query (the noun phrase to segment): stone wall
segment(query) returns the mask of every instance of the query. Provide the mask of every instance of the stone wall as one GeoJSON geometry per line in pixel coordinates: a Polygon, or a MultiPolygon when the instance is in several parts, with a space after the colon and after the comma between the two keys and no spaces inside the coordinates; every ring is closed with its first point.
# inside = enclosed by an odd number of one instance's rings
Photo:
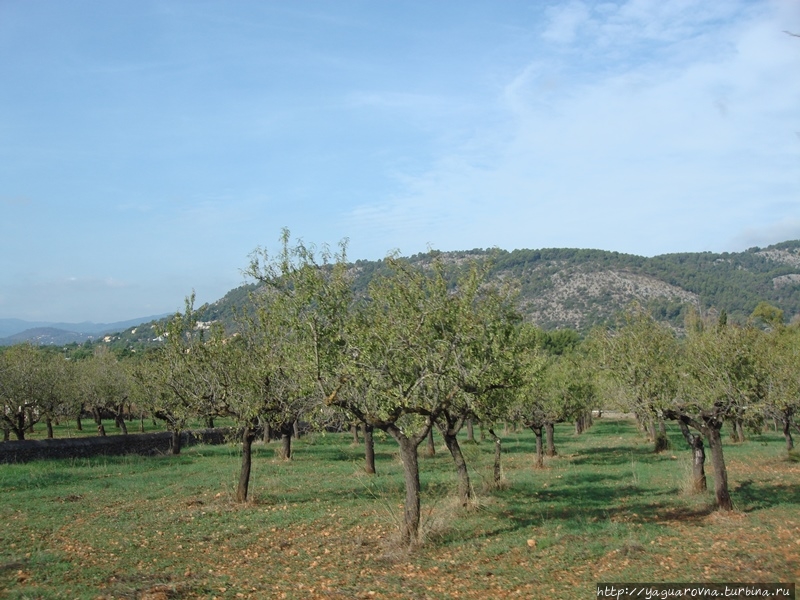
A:
{"type": "MultiPolygon", "coordinates": [[[[101,455],[122,455],[126,454],[155,455],[169,453],[171,445],[171,432],[166,432],[153,433],[105,436],[0,442],[0,463],[21,463],[39,459],[91,457],[101,455]]],[[[224,444],[231,432],[228,428],[208,429],[182,432],[182,448],[197,444],[224,444]]]]}

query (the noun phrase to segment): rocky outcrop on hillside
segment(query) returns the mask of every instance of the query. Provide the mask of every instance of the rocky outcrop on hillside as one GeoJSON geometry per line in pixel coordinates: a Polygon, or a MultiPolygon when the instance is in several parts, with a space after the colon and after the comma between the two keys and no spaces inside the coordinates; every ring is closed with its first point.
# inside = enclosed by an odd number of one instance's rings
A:
{"type": "Polygon", "coordinates": [[[623,308],[635,301],[645,305],[654,300],[663,300],[699,307],[698,295],[655,278],[623,271],[607,270],[584,272],[572,269],[566,269],[550,276],[551,285],[549,290],[538,296],[524,299],[522,303],[523,310],[531,321],[543,327],[567,327],[584,330],[599,322],[611,320],[623,308]]]}
{"type": "Polygon", "coordinates": [[[788,249],[790,250],[780,249],[767,249],[758,251],[756,254],[772,261],[789,265],[800,268],[800,248],[788,249]]]}

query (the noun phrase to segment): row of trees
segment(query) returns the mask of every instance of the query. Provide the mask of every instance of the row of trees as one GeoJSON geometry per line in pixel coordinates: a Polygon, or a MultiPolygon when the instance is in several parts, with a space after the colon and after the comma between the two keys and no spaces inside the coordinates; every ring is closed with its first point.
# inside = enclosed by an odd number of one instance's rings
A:
{"type": "Polygon", "coordinates": [[[0,355],[0,392],[4,424],[20,438],[35,421],[92,413],[102,431],[102,415],[113,414],[124,429],[124,411],[163,420],[173,433],[173,452],[180,452],[180,432],[192,418],[230,417],[236,422],[243,449],[236,499],[247,500],[253,443],[259,433],[281,437],[283,457],[291,458],[291,440],[298,422],[321,427],[335,423],[359,423],[365,432],[367,472],[375,472],[371,433],[379,428],[397,441],[407,489],[401,539],[410,546],[417,542],[420,522],[419,447],[437,427],[453,459],[461,502],[467,505],[472,493],[468,467],[457,436],[464,425],[480,420],[495,443],[495,478],[500,479],[501,440],[493,425],[508,420],[531,428],[537,437],[535,467],[543,467],[545,454],[555,455],[554,424],[573,419],[579,432],[595,407],[619,407],[633,411],[651,432],[658,451],[665,447],[665,419],[678,422],[694,454],[698,490],[705,486],[703,439],[711,449],[717,501],[722,509],[731,509],[720,434],[724,421],[740,432],[769,415],[783,420],[788,442],[798,395],[796,366],[800,344],[797,328],[783,328],[782,317],[766,305],[755,315],[765,327],[728,325],[723,318],[712,325],[693,314],[684,337],[635,308],[616,329],[594,331],[585,342],[566,332],[547,334],[520,319],[513,289],[487,281],[488,261],[468,260],[449,266],[436,254],[422,267],[391,256],[365,292],[354,292],[344,242],[336,252],[307,246],[283,231],[281,249],[274,258],[261,248],[254,252],[246,273],[255,283],[248,309],[237,316],[236,332],[197,322],[191,296],[183,313],[176,314],[164,327],[162,346],[133,360],[118,361],[111,353],[100,351],[86,361],[71,361],[21,345],[0,355]]]}
{"type": "Polygon", "coordinates": [[[748,326],[729,325],[724,312],[716,319],[703,319],[694,312],[687,318],[685,335],[679,337],[674,330],[636,307],[629,311],[618,329],[592,333],[589,343],[597,357],[599,381],[603,382],[607,397],[616,398],[619,404],[634,412],[654,442],[656,451],[666,450],[667,442],[664,420],[677,422],[692,452],[694,485],[697,491],[706,489],[704,440],[710,449],[714,475],[716,502],[720,508],[729,510],[733,507],[728,488],[721,433],[723,424],[729,423],[734,440],[744,442],[746,429],[760,430],[768,420],[781,424],[788,452],[793,449],[792,427],[795,414],[800,407],[800,374],[797,369],[800,352],[800,327],[784,327],[782,312],[763,302],[755,310],[748,326]]]}
{"type": "MultiPolygon", "coordinates": [[[[237,500],[247,500],[251,466],[251,448],[258,432],[269,431],[282,437],[284,457],[291,457],[291,439],[297,422],[322,426],[334,422],[358,422],[368,439],[377,428],[398,442],[406,483],[405,518],[401,537],[410,545],[417,541],[420,517],[419,447],[435,426],[441,432],[459,475],[459,495],[465,505],[472,495],[468,468],[457,435],[469,419],[484,422],[495,442],[497,478],[500,472],[500,440],[491,424],[525,410],[522,392],[526,380],[547,370],[541,347],[547,346],[557,353],[578,343],[576,337],[564,334],[548,335],[522,323],[510,288],[486,284],[488,262],[470,261],[453,269],[436,255],[422,268],[392,256],[364,293],[354,293],[344,243],[334,252],[291,241],[288,230],[283,232],[281,250],[274,258],[261,248],[254,252],[246,274],[256,283],[247,312],[237,315],[238,330],[226,333],[220,324],[208,326],[197,321],[191,296],[184,310],[165,323],[162,346],[134,360],[117,361],[111,353],[101,351],[84,361],[67,361],[25,346],[6,351],[0,363],[0,394],[4,421],[19,439],[38,420],[80,415],[89,410],[102,428],[102,415],[122,416],[125,410],[160,419],[173,431],[173,452],[180,452],[180,432],[192,418],[231,417],[237,424],[243,448],[237,500]],[[84,377],[46,375],[40,378],[53,386],[51,407],[42,391],[25,392],[11,384],[9,368],[18,354],[28,366],[39,361],[84,377]],[[66,385],[78,380],[104,387],[100,390],[66,385]]],[[[571,416],[552,407],[547,418],[553,421],[571,416]]],[[[374,456],[367,447],[367,472],[375,472],[374,456]]]]}
{"type": "MultiPolygon", "coordinates": [[[[61,420],[75,418],[78,429],[83,429],[82,417],[90,414],[97,426],[99,435],[105,435],[103,418],[113,418],[117,426],[127,433],[124,416],[130,416],[135,394],[132,378],[131,365],[120,362],[114,354],[103,347],[99,347],[84,361],[67,360],[58,350],[37,348],[29,344],[11,346],[0,354],[0,416],[5,441],[13,433],[18,440],[23,440],[36,424],[42,422],[46,423],[48,439],[53,437],[53,425],[61,420]]],[[[137,411],[142,418],[145,411],[137,411]]]]}
{"type": "MultiPolygon", "coordinates": [[[[362,424],[368,440],[372,431],[380,429],[397,441],[405,478],[406,492],[402,539],[410,545],[417,541],[420,518],[419,446],[437,426],[455,463],[462,503],[470,502],[471,490],[468,468],[456,436],[468,418],[491,424],[505,416],[527,371],[538,362],[524,353],[519,343],[520,321],[510,289],[486,285],[486,265],[471,261],[453,272],[436,256],[422,269],[394,257],[387,258],[385,271],[374,278],[366,294],[353,294],[343,243],[335,255],[325,249],[319,254],[299,241],[291,245],[288,232],[284,232],[282,251],[273,259],[262,249],[253,254],[247,274],[261,284],[252,298],[253,312],[240,316],[238,334],[228,337],[220,327],[201,332],[195,328],[191,298],[184,313],[171,321],[164,350],[154,359],[155,367],[161,366],[162,414],[186,415],[199,408],[235,418],[242,430],[243,458],[237,499],[246,500],[250,467],[250,448],[259,424],[280,432],[285,443],[291,440],[292,425],[299,420],[323,423],[341,414],[362,424]]],[[[376,470],[368,445],[367,472],[376,470]]],[[[489,433],[497,440],[499,473],[499,440],[490,426],[489,433]]]]}

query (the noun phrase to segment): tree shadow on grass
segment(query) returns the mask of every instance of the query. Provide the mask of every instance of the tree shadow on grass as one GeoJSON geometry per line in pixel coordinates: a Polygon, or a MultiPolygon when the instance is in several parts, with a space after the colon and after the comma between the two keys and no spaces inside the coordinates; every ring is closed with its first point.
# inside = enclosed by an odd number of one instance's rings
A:
{"type": "Polygon", "coordinates": [[[734,490],[732,495],[735,505],[744,512],[749,512],[784,505],[800,505],[800,486],[793,485],[770,484],[755,482],[751,480],[745,480],[734,490]]]}
{"type": "Polygon", "coordinates": [[[621,475],[581,474],[565,478],[558,486],[537,489],[529,492],[517,489],[512,489],[502,492],[507,508],[503,515],[519,527],[528,527],[541,522],[543,511],[553,518],[566,520],[607,518],[622,511],[631,511],[630,499],[647,492],[639,487],[622,482],[626,478],[621,475]]]}
{"type": "Polygon", "coordinates": [[[176,466],[194,462],[194,457],[181,454],[177,456],[145,456],[135,455],[101,456],[86,458],[49,459],[15,466],[6,470],[0,478],[0,490],[19,491],[34,489],[45,489],[50,490],[59,486],[68,486],[73,487],[84,482],[117,477],[135,472],[151,472],[163,469],[172,469],[176,466]]]}
{"type": "Polygon", "coordinates": [[[653,488],[625,482],[629,477],[621,475],[577,474],[555,487],[541,488],[533,491],[514,488],[497,492],[498,496],[503,499],[503,508],[492,528],[483,534],[488,537],[527,530],[549,523],[564,524],[568,530],[579,530],[589,535],[604,523],[673,523],[677,521],[699,524],[716,509],[711,503],[700,506],[687,506],[680,502],[672,502],[677,490],[665,490],[659,487],[653,488]]]}
{"type": "MultiPolygon", "coordinates": [[[[314,461],[342,461],[346,462],[363,461],[365,458],[365,453],[363,445],[351,445],[347,446],[331,446],[314,448],[314,461]]],[[[376,450],[375,455],[376,461],[391,460],[394,455],[392,452],[385,452],[376,450]]]]}
{"type": "Polygon", "coordinates": [[[699,523],[718,509],[713,503],[709,503],[700,507],[672,506],[661,507],[656,516],[652,521],[655,522],[662,522],[679,521],[683,523],[699,523]]]}
{"type": "MultiPolygon", "coordinates": [[[[627,437],[636,436],[639,429],[634,420],[618,419],[595,419],[593,423],[589,428],[584,430],[578,437],[593,438],[598,438],[611,437],[618,438],[621,436],[627,437]]],[[[575,435],[573,430],[567,434],[575,435]]]]}
{"type": "MultiPolygon", "coordinates": [[[[535,452],[535,439],[520,438],[515,436],[506,438],[501,435],[502,453],[511,455],[516,454],[529,454],[535,452]]],[[[493,447],[490,439],[488,442],[482,442],[487,452],[491,452],[493,447]]]]}
{"type": "Polygon", "coordinates": [[[661,455],[657,455],[653,452],[651,447],[631,446],[617,446],[615,447],[598,447],[583,451],[571,459],[571,462],[576,465],[595,465],[610,466],[628,464],[633,460],[644,462],[660,459],[661,455]]]}

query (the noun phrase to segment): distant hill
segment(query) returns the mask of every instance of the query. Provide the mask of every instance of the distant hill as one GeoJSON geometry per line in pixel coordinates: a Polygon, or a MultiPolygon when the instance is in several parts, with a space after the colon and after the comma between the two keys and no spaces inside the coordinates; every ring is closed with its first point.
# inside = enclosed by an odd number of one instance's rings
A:
{"type": "Polygon", "coordinates": [[[18,319],[0,319],[0,338],[8,337],[21,332],[27,329],[31,329],[41,327],[53,326],[53,323],[26,321],[18,319]]]}
{"type": "Polygon", "coordinates": [[[86,322],[73,324],[65,323],[31,322],[18,319],[0,319],[0,345],[10,345],[26,342],[42,345],[63,345],[73,343],[82,343],[88,340],[93,340],[106,334],[122,331],[138,324],[164,318],[169,315],[164,314],[111,323],[98,323],[86,322]]]}
{"type": "Polygon", "coordinates": [[[51,327],[39,327],[32,328],[5,338],[0,339],[0,345],[10,345],[28,342],[38,345],[64,345],[74,343],[81,343],[94,337],[83,333],[73,332],[51,327]]]}
{"type": "MultiPolygon", "coordinates": [[[[547,330],[571,328],[584,333],[595,325],[609,323],[634,300],[650,309],[656,317],[680,327],[689,305],[703,311],[726,311],[730,320],[744,322],[761,300],[783,309],[786,320],[800,319],[800,239],[762,248],[755,247],[739,253],[679,253],[648,257],[592,249],[488,250],[481,249],[439,253],[454,272],[471,258],[493,258],[490,277],[513,282],[518,287],[520,308],[528,320],[547,330]]],[[[157,324],[168,314],[108,324],[63,324],[29,323],[17,320],[0,320],[0,333],[7,332],[0,345],[31,341],[40,344],[64,345],[92,340],[104,342],[119,350],[143,348],[157,343],[157,324]]],[[[250,295],[258,286],[251,284],[235,288],[218,300],[198,308],[198,318],[205,322],[220,321],[231,331],[236,327],[234,315],[247,309],[250,295]]],[[[385,261],[358,260],[350,265],[355,292],[364,292],[374,276],[387,268],[385,261]]],[[[424,265],[433,259],[433,253],[422,253],[403,259],[413,264],[424,265]]]]}
{"type": "MultiPolygon", "coordinates": [[[[662,255],[651,258],[598,250],[579,249],[503,250],[476,250],[440,253],[451,269],[456,270],[471,258],[494,257],[490,277],[514,282],[519,290],[520,308],[528,320],[547,330],[568,328],[586,332],[593,326],[610,322],[634,300],[645,305],[660,319],[680,327],[689,305],[703,311],[725,310],[732,321],[744,322],[760,301],[767,301],[783,310],[787,321],[800,317],[800,239],[763,248],[753,248],[737,253],[682,253],[662,255]]],[[[217,301],[198,308],[198,318],[203,321],[220,321],[229,329],[235,329],[234,313],[245,309],[256,286],[252,284],[235,288],[217,301]]],[[[120,349],[150,345],[156,336],[154,323],[129,328],[113,336],[110,342],[120,349]]],[[[372,278],[386,268],[385,261],[358,260],[351,264],[354,290],[364,292],[372,278]]],[[[434,254],[426,253],[404,258],[411,263],[424,265],[432,260],[434,254]]]]}
{"type": "Polygon", "coordinates": [[[754,248],[738,253],[684,253],[663,255],[650,258],[596,250],[557,249],[536,251],[520,250],[500,254],[493,271],[495,277],[514,277],[520,283],[522,309],[531,320],[546,329],[569,327],[584,331],[595,325],[607,322],[634,300],[648,306],[658,318],[680,324],[687,307],[691,305],[701,310],[725,310],[733,321],[744,322],[760,301],[767,301],[783,310],[787,320],[800,314],[800,239],[764,248],[754,248]]]}

